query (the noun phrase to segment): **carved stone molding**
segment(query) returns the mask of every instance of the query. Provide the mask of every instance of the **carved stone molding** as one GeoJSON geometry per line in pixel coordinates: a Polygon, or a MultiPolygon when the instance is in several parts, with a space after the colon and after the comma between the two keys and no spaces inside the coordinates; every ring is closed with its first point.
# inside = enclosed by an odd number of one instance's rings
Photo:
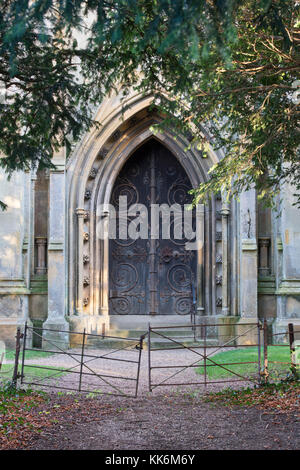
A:
{"type": "Polygon", "coordinates": [[[133,116],[129,121],[130,126],[134,127],[139,121],[136,117],[133,116]]]}
{"type": "Polygon", "coordinates": [[[216,263],[221,264],[222,262],[222,255],[220,254],[218,255],[217,255],[216,259],[216,263]]]}
{"type": "Polygon", "coordinates": [[[216,302],[216,306],[218,307],[222,307],[222,298],[221,297],[217,297],[216,302]]]}
{"type": "Polygon", "coordinates": [[[89,242],[89,233],[88,232],[84,232],[83,235],[83,240],[87,242],[88,240],[89,242]]]}
{"type": "Polygon", "coordinates": [[[90,259],[89,255],[84,255],[83,258],[83,263],[85,264],[89,263],[90,259]]]}
{"type": "Polygon", "coordinates": [[[89,200],[90,199],[92,195],[92,191],[90,190],[86,190],[85,192],[85,196],[84,196],[86,200],[89,200]]]}
{"type": "Polygon", "coordinates": [[[97,169],[93,167],[90,172],[89,174],[89,178],[94,179],[96,177],[97,173],[97,169]]]}
{"type": "Polygon", "coordinates": [[[89,298],[87,297],[86,296],[83,300],[83,305],[86,306],[89,304],[89,298]]]}
{"type": "Polygon", "coordinates": [[[118,130],[117,130],[112,134],[111,138],[113,141],[114,142],[115,142],[120,138],[121,134],[122,133],[118,130]]]}
{"type": "Polygon", "coordinates": [[[78,218],[84,217],[85,210],[80,208],[77,208],[75,211],[76,214],[78,218]]]}
{"type": "Polygon", "coordinates": [[[216,276],[216,285],[222,285],[222,276],[220,275],[221,276],[216,276]]]}
{"type": "Polygon", "coordinates": [[[107,155],[108,153],[108,149],[104,148],[102,148],[99,153],[98,156],[99,158],[103,160],[107,155]]]}
{"type": "Polygon", "coordinates": [[[83,285],[85,286],[89,286],[90,285],[90,281],[89,277],[85,276],[87,277],[84,277],[83,281],[83,285]]]}

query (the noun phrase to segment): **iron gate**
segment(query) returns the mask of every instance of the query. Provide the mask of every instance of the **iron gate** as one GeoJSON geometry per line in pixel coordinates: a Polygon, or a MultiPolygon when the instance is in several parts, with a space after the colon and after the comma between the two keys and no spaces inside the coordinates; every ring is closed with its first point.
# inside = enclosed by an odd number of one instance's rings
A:
{"type": "MultiPolygon", "coordinates": [[[[244,330],[241,334],[235,335],[222,334],[222,330],[229,327],[223,324],[199,324],[153,327],[149,324],[148,337],[149,392],[158,387],[166,386],[207,385],[217,383],[249,382],[260,385],[262,378],[261,350],[263,327],[259,321],[258,323],[243,323],[244,330]],[[257,343],[245,344],[239,344],[238,348],[246,348],[253,347],[257,348],[257,360],[253,361],[221,363],[214,360],[213,356],[215,353],[228,348],[236,348],[238,343],[242,342],[243,337],[254,332],[257,339],[257,343]],[[193,359],[191,363],[174,364],[174,359],[171,354],[168,354],[169,362],[168,364],[166,354],[166,361],[162,364],[155,363],[155,352],[164,350],[170,352],[173,350],[184,350],[192,352],[193,359]],[[227,380],[210,380],[208,374],[208,369],[212,367],[220,368],[235,377],[227,380]],[[178,375],[184,375],[187,369],[198,369],[201,379],[196,381],[196,372],[193,376],[194,380],[184,378],[181,382],[177,381],[178,375]],[[236,365],[246,365],[245,374],[240,374],[233,370],[236,365]],[[155,381],[155,371],[165,370],[164,378],[159,381],[155,381]],[[256,374],[247,374],[247,365],[254,364],[257,368],[256,374]],[[180,338],[180,330],[190,330],[190,337],[184,340],[180,338]],[[154,336],[156,344],[159,336],[164,343],[161,347],[153,347],[154,336]],[[229,338],[222,341],[222,337],[229,338]],[[178,333],[173,333],[177,330],[178,333]]],[[[183,361],[187,362],[185,356],[183,361]]]]}
{"type": "Polygon", "coordinates": [[[101,335],[83,332],[75,332],[59,331],[59,333],[68,333],[69,337],[76,336],[77,349],[66,349],[61,346],[59,341],[47,339],[42,332],[53,332],[57,334],[57,330],[34,328],[35,334],[43,338],[44,348],[40,349],[28,347],[26,339],[28,334],[33,332],[33,328],[26,324],[24,329],[20,379],[22,384],[65,390],[89,393],[104,394],[132,397],[136,397],[138,393],[141,357],[145,335],[137,339],[105,335],[105,333],[101,335]],[[98,350],[99,346],[95,350],[86,348],[86,343],[91,339],[106,348],[108,340],[110,346],[115,341],[124,343],[116,348],[111,347],[100,355],[98,350]],[[31,350],[38,354],[48,353],[54,356],[39,359],[38,364],[34,364],[35,360],[28,360],[25,354],[31,350]],[[39,379],[39,375],[30,373],[30,371],[43,371],[44,376],[39,379]],[[113,363],[117,365],[114,370],[111,364],[113,363]],[[110,371],[116,370],[117,374],[110,371]],[[63,357],[63,361],[57,359],[63,357]]]}

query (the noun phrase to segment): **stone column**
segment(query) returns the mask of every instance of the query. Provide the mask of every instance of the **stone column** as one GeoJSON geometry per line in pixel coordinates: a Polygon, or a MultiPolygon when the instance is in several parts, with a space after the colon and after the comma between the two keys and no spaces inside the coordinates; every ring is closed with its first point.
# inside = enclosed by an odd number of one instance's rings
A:
{"type": "Polygon", "coordinates": [[[65,286],[66,276],[64,258],[65,254],[64,250],[65,228],[65,159],[64,150],[58,155],[56,155],[53,161],[56,168],[50,170],[49,200],[48,249],[48,317],[42,327],[56,331],[43,331],[43,347],[54,347],[45,340],[57,341],[58,347],[66,347],[69,343],[69,336],[67,332],[59,332],[59,330],[69,331],[69,324],[65,318],[65,286]]]}
{"type": "Polygon", "coordinates": [[[257,329],[255,325],[258,319],[258,309],[257,302],[258,298],[257,289],[258,288],[257,275],[258,262],[256,228],[256,191],[253,189],[242,193],[240,197],[240,259],[239,280],[240,284],[239,293],[239,318],[235,317],[237,321],[235,333],[238,337],[236,341],[238,345],[247,344],[257,344],[257,329]],[[253,324],[252,328],[249,324],[253,324]]]}
{"type": "Polygon", "coordinates": [[[282,266],[278,273],[277,282],[277,318],[274,324],[274,331],[277,333],[287,330],[287,325],[290,321],[298,330],[300,326],[300,212],[299,208],[295,205],[296,201],[294,194],[296,189],[286,182],[281,189],[281,234],[282,240],[279,240],[278,249],[282,251],[282,266]]]}
{"type": "Polygon", "coordinates": [[[102,246],[101,255],[101,280],[100,301],[100,305],[99,314],[103,316],[108,318],[108,310],[109,312],[108,303],[109,277],[109,211],[103,211],[102,216],[102,223],[104,236],[101,242],[101,248],[102,246]]]}
{"type": "Polygon", "coordinates": [[[270,248],[270,244],[271,240],[270,237],[259,237],[258,239],[259,255],[259,264],[258,271],[261,276],[268,276],[270,273],[270,253],[269,255],[270,248]]]}
{"type": "Polygon", "coordinates": [[[241,242],[240,271],[240,316],[249,319],[257,320],[257,251],[256,228],[256,193],[254,189],[248,191],[241,194],[240,201],[240,238],[241,242]]]}
{"type": "Polygon", "coordinates": [[[83,254],[84,230],[84,224],[85,210],[81,208],[76,208],[77,222],[77,285],[76,308],[76,313],[79,315],[83,313],[83,254]]]}
{"type": "Polygon", "coordinates": [[[229,315],[229,300],[228,291],[229,293],[228,284],[228,266],[229,268],[228,259],[228,217],[230,213],[228,203],[224,202],[223,201],[221,213],[222,219],[222,313],[225,317],[229,315]]]}
{"type": "Polygon", "coordinates": [[[36,236],[35,241],[37,248],[37,257],[36,274],[44,274],[47,272],[46,261],[46,260],[47,238],[43,237],[37,237],[36,236]]]}
{"type": "Polygon", "coordinates": [[[196,222],[197,244],[197,314],[202,316],[205,314],[204,307],[204,204],[198,204],[196,210],[196,222]]]}

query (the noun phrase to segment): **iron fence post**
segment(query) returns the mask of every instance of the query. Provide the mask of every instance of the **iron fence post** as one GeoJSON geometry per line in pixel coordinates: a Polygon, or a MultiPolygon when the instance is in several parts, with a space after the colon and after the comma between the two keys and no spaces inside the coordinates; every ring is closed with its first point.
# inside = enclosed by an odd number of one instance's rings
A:
{"type": "Polygon", "coordinates": [[[1,370],[4,358],[4,353],[1,354],[0,363],[0,372],[1,370]]]}
{"type": "Polygon", "coordinates": [[[206,357],[207,359],[206,350],[206,335],[207,337],[206,323],[204,326],[204,374],[205,390],[207,386],[207,370],[206,357]]]}
{"type": "Polygon", "coordinates": [[[20,346],[21,332],[20,327],[17,328],[16,341],[16,346],[15,359],[13,375],[12,382],[14,388],[18,387],[17,386],[17,380],[19,376],[18,374],[19,358],[20,350],[20,346]]]}
{"type": "Polygon", "coordinates": [[[139,343],[139,349],[138,366],[137,372],[136,383],[135,398],[136,398],[138,394],[139,378],[140,374],[141,356],[143,348],[143,341],[145,337],[145,335],[141,335],[139,343]]]}
{"type": "Polygon", "coordinates": [[[26,347],[27,331],[28,327],[26,321],[25,325],[23,339],[23,351],[22,358],[21,375],[21,384],[23,383],[24,373],[24,369],[25,357],[26,347]]]}
{"type": "Polygon", "coordinates": [[[152,392],[151,381],[151,327],[149,322],[148,327],[148,377],[149,391],[152,392]]]}
{"type": "Polygon", "coordinates": [[[263,340],[264,358],[264,383],[267,383],[268,381],[268,346],[267,323],[266,319],[264,319],[263,326],[263,340]]]}
{"type": "Polygon", "coordinates": [[[86,330],[85,328],[83,333],[82,340],[82,348],[81,352],[80,369],[79,382],[79,386],[78,391],[81,391],[82,375],[83,366],[84,352],[85,342],[86,330]]]}
{"type": "Polygon", "coordinates": [[[258,382],[260,386],[261,384],[261,326],[259,322],[257,323],[258,341],[258,382]]]}
{"type": "Polygon", "coordinates": [[[290,351],[291,367],[291,371],[294,377],[296,377],[297,376],[296,365],[294,362],[294,354],[295,350],[294,339],[294,325],[291,323],[289,323],[288,326],[289,343],[290,351]]]}

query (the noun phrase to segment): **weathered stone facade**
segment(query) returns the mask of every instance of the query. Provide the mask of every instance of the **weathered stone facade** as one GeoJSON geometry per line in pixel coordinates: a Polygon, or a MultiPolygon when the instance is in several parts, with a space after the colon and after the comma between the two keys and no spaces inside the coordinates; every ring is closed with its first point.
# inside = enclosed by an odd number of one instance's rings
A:
{"type": "MultiPolygon", "coordinates": [[[[76,147],[68,158],[63,151],[54,157],[55,170],[31,173],[16,173],[9,182],[4,174],[0,174],[0,197],[8,206],[7,211],[0,213],[0,339],[13,344],[16,327],[27,321],[38,327],[43,326],[52,330],[65,330],[58,335],[62,343],[68,343],[68,330],[101,332],[104,323],[107,330],[130,330],[145,329],[149,321],[149,315],[110,315],[108,299],[110,267],[107,241],[96,238],[96,225],[99,218],[108,226],[110,213],[99,213],[99,206],[109,203],[114,183],[124,164],[136,149],[152,138],[158,141],[170,151],[181,164],[194,187],[208,178],[209,168],[223,156],[221,152],[217,154],[211,150],[208,158],[203,158],[195,148],[190,148],[188,137],[175,135],[171,128],[162,134],[152,132],[151,127],[161,118],[149,109],[151,98],[132,94],[127,100],[125,112],[118,96],[108,99],[97,110],[96,118],[101,124],[100,128],[91,130],[76,147]]],[[[254,189],[242,194],[239,200],[228,204],[222,194],[202,207],[198,215],[202,236],[197,252],[197,277],[196,281],[197,315],[203,319],[221,321],[240,325],[266,316],[275,333],[282,331],[290,320],[300,324],[300,211],[293,206],[293,191],[286,185],[282,190],[279,213],[258,205],[254,189]]],[[[178,316],[159,315],[150,318],[152,323],[178,323],[178,316]]],[[[181,315],[179,323],[191,321],[189,315],[181,315]]],[[[57,339],[58,334],[52,331],[46,334],[57,339]]],[[[36,345],[43,344],[37,335],[34,340],[36,345]]]]}

